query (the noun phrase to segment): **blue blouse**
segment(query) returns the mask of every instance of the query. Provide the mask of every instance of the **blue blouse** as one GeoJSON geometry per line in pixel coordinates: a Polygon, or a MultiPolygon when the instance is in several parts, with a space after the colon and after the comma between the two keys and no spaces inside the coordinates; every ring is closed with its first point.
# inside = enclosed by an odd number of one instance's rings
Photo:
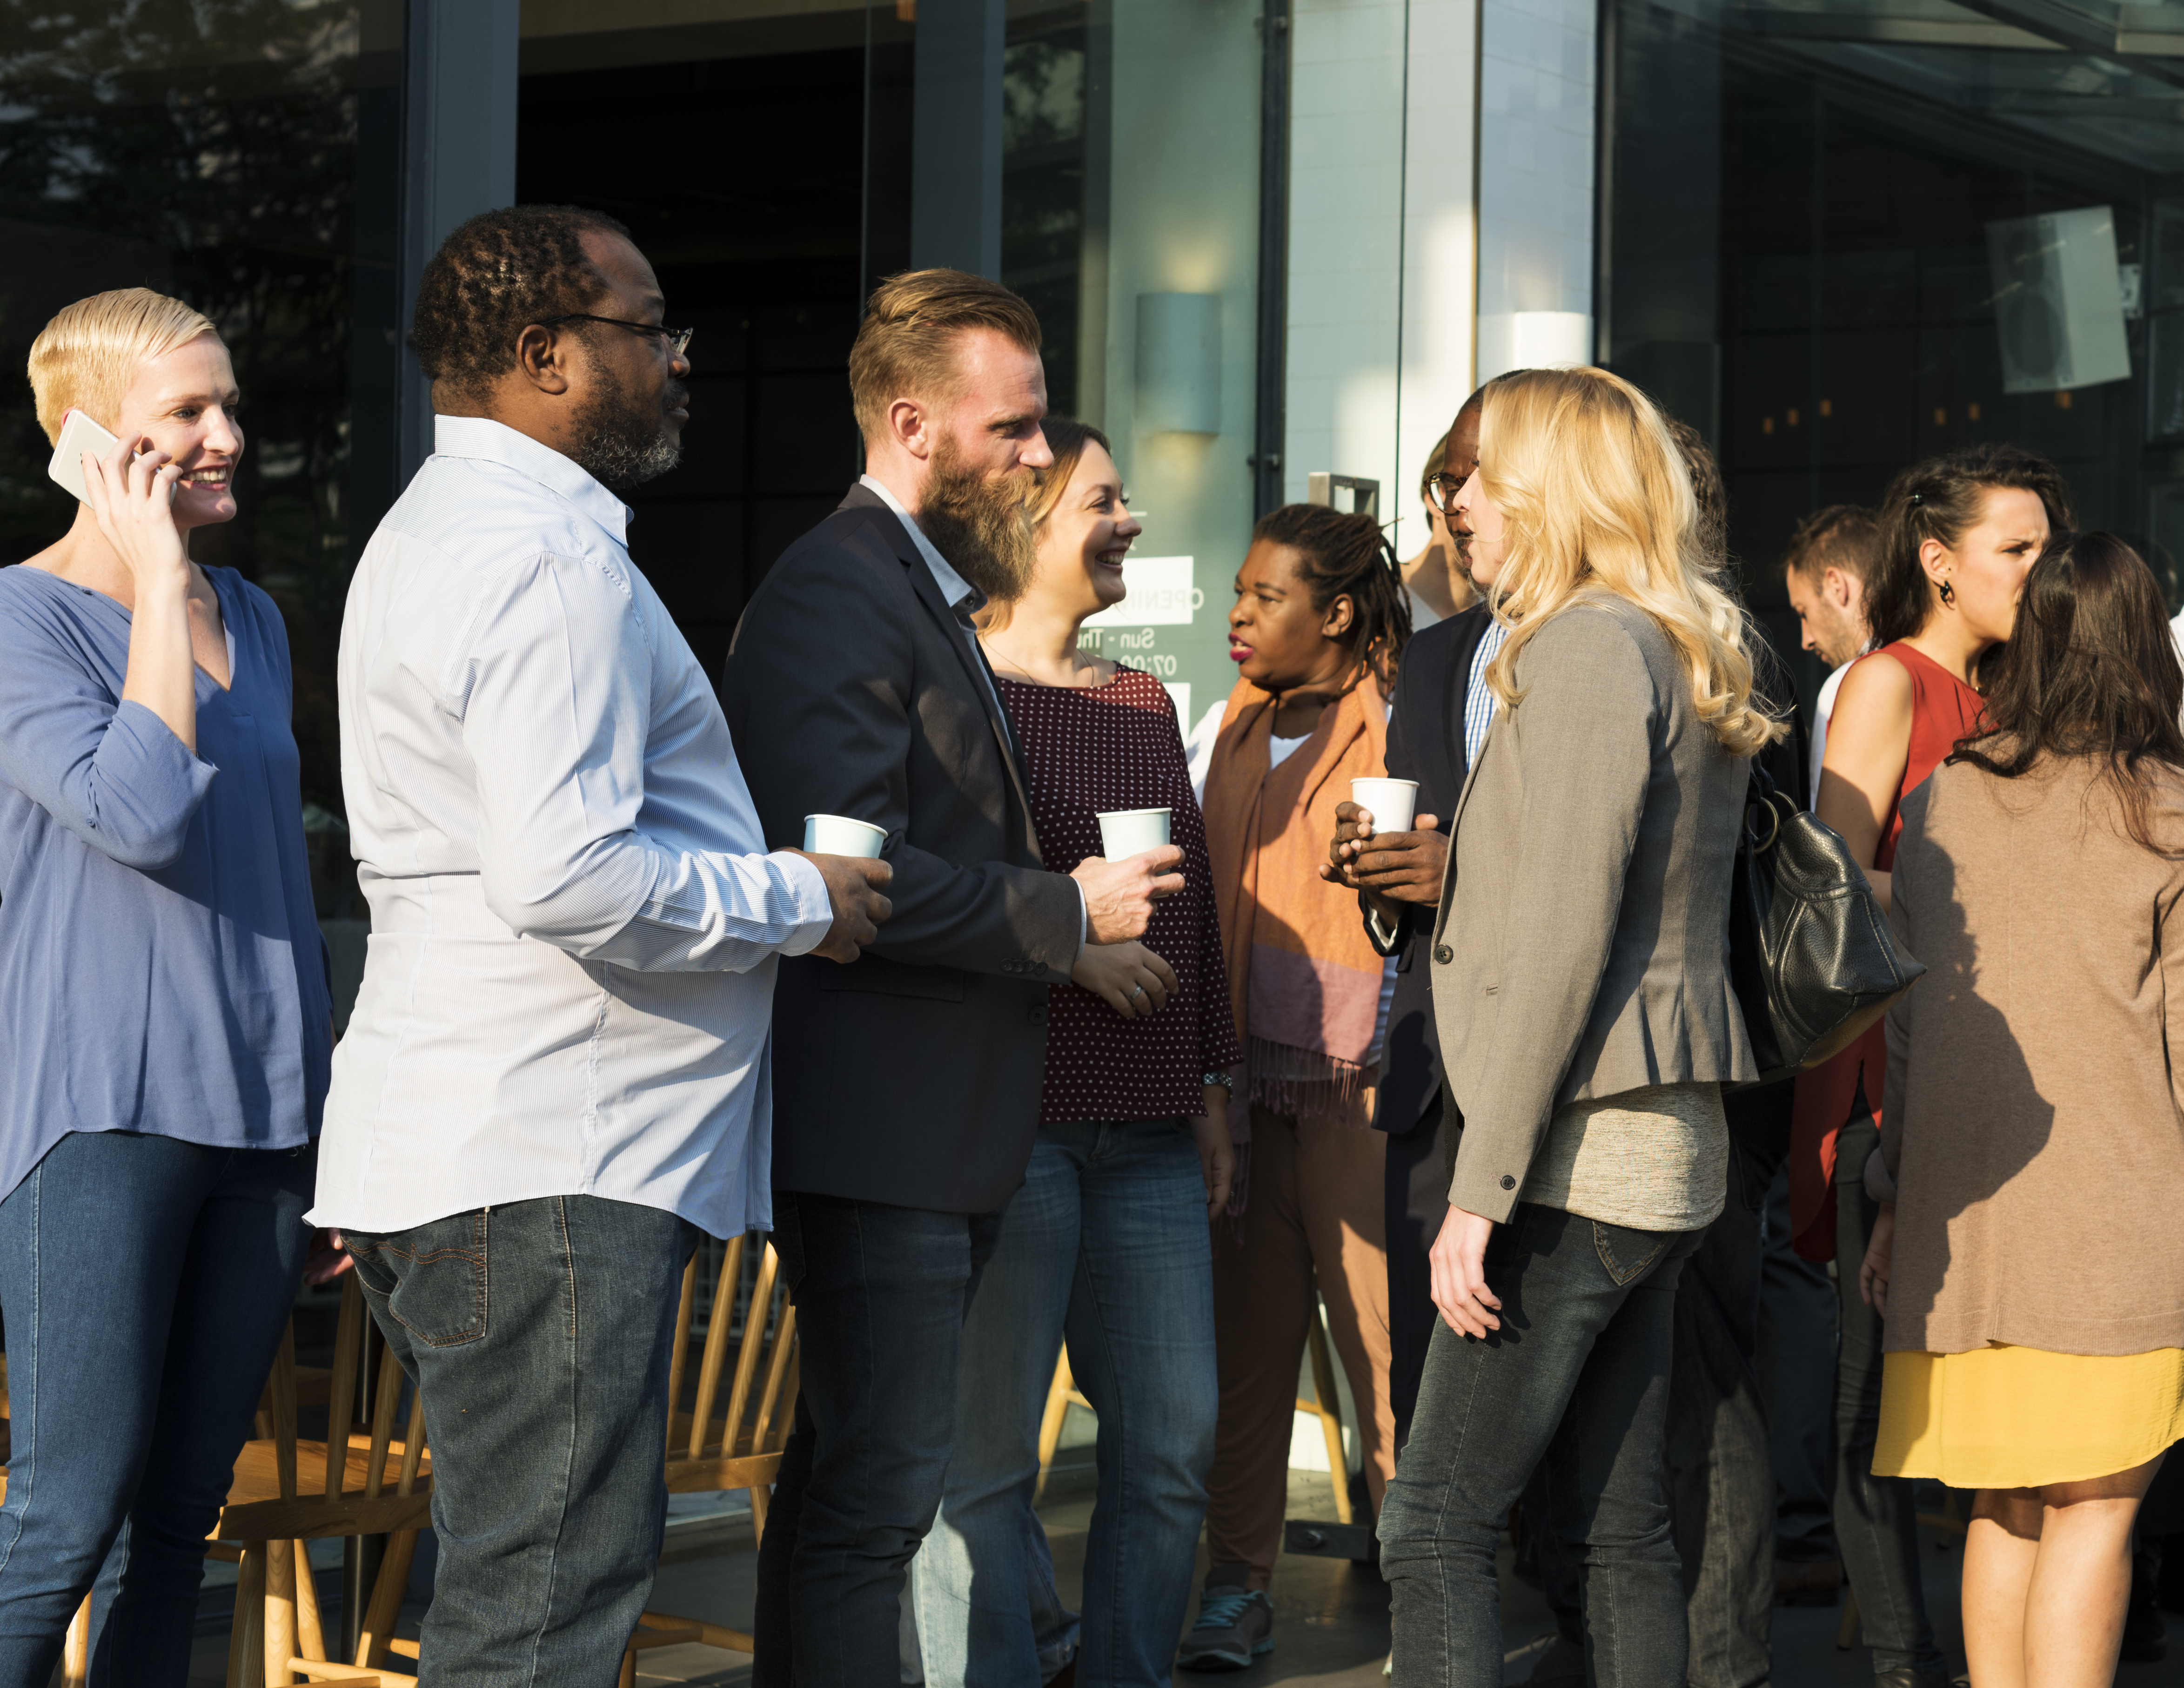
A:
{"type": "Polygon", "coordinates": [[[292,682],[285,629],[272,601],[229,568],[206,568],[226,626],[231,689],[197,673],[197,755],[142,704],[120,701],[132,618],[114,600],[36,567],[0,568],[0,1198],[8,1193],[67,1132],[131,1130],[209,1146],[265,1149],[303,1145],[317,1132],[330,1072],[331,1003],[301,822],[298,756],[290,729],[292,682]]]}

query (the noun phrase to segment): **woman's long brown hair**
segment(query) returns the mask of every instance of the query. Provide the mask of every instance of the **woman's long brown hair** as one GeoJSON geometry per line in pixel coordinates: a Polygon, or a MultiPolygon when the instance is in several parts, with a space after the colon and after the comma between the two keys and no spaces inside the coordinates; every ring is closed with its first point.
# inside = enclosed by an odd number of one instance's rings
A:
{"type": "Polygon", "coordinates": [[[2159,589],[2139,553],[2114,534],[2097,531],[2053,540],[2026,577],[2011,639],[1998,654],[1979,729],[1959,742],[1949,760],[1968,762],[2003,778],[2018,778],[2048,756],[2096,760],[2120,799],[2130,835],[2140,846],[2163,854],[2180,853],[2154,839],[2152,830],[2153,776],[2159,768],[2184,774],[2184,673],[2159,589]]]}

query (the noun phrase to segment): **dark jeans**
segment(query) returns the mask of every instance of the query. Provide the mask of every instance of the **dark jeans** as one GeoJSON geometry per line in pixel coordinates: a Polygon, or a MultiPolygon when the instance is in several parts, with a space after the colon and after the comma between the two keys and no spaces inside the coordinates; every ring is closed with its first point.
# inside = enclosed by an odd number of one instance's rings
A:
{"type": "Polygon", "coordinates": [[[1498,1688],[1503,1671],[1496,1560],[1500,1523],[1544,1455],[1558,1536],[1584,1545],[1588,1649],[1594,1679],[1606,1688],[1681,1688],[1686,1655],[1685,1614],[1661,1480],[1676,1278],[1700,1234],[1651,1232],[1605,1224],[1525,1203],[1493,1235],[1485,1255],[1488,1280],[1502,1303],[1500,1329],[1484,1340],[1461,1337],[1444,1324],[1435,1332],[1410,1436],[1381,1514],[1382,1570],[1392,1590],[1395,1681],[1498,1688]]]}
{"type": "Polygon", "coordinates": [[[666,1210],[595,1197],[569,1194],[459,1213],[395,1233],[345,1232],[362,1289],[390,1349],[419,1391],[433,1462],[432,1519],[439,1554],[432,1599],[421,1632],[420,1687],[593,1688],[616,1679],[624,1646],[652,1589],[664,1527],[667,1378],[681,1274],[699,1232],[666,1210]]]}
{"type": "Polygon", "coordinates": [[[1000,1215],[968,1216],[777,1191],[775,1241],[798,1315],[800,1391],[759,1557],[754,1683],[772,1688],[867,1688],[899,1680],[902,1594],[906,1570],[938,1512],[954,1438],[961,1330],[979,1276],[1000,1236],[1000,1215]]]}
{"type": "Polygon", "coordinates": [[[1775,1170],[1786,1158],[1788,1118],[1754,1128],[1732,1129],[1725,1205],[1684,1268],[1676,1294],[1667,1442],[1670,1502],[1685,1590],[1690,1644],[1685,1678],[1691,1688],[1760,1688],[1769,1680],[1769,1626],[1774,1595],[1774,1481],[1758,1364],[1766,1196],[1775,1170]]]}
{"type": "Polygon", "coordinates": [[[1763,1274],[1759,1369],[1776,1484],[1775,1557],[1786,1562],[1810,1562],[1840,1559],[1833,1524],[1836,1454],[1833,1410],[1837,1290],[1825,1268],[1795,1254],[1791,1240],[1787,1165],[1777,1171],[1768,1197],[1763,1274]]]}
{"type": "Polygon", "coordinates": [[[1430,1343],[1440,1317],[1432,1301],[1429,1252],[1447,1210],[1448,1176],[1443,1100],[1436,1099],[1408,1133],[1388,1136],[1385,1165],[1385,1223],[1390,1362],[1390,1394],[1397,1455],[1407,1436],[1430,1343]]]}
{"type": "Polygon", "coordinates": [[[1838,1137],[1836,1174],[1839,1338],[1836,1420],[1838,1459],[1833,1518],[1848,1581],[1858,1601],[1864,1636],[1876,1674],[1908,1664],[1923,1674],[1945,1672],[1923,1597],[1913,1484],[1907,1478],[1875,1477],[1870,1467],[1877,1439],[1882,1377],[1883,1318],[1863,1300],[1858,1286],[1860,1268],[1879,1209],[1864,1191],[1863,1170],[1880,1137],[1869,1114],[1846,1126],[1838,1137]]]}
{"type": "Polygon", "coordinates": [[[258,1151],[206,1148],[159,1136],[120,1132],[71,1133],[54,1146],[0,1205],[0,1306],[5,1309],[13,1444],[6,1501],[0,1508],[0,1685],[43,1688],[59,1657],[68,1624],[94,1581],[92,1681],[177,1688],[187,1677],[204,1551],[290,1311],[307,1247],[316,1148],[258,1151]]]}

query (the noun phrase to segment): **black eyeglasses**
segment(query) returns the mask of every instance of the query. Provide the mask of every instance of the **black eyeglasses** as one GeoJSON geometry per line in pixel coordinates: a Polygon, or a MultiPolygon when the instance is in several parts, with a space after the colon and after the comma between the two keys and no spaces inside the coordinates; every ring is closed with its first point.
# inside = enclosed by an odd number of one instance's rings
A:
{"type": "Polygon", "coordinates": [[[683,355],[694,334],[694,328],[675,329],[659,325],[608,318],[583,313],[572,313],[544,321],[539,326],[549,327],[571,321],[587,321],[623,327],[640,333],[662,337],[675,357],[683,355]]]}
{"type": "Polygon", "coordinates": [[[1435,473],[1427,483],[1425,489],[1428,501],[1435,511],[1445,515],[1448,513],[1457,495],[1468,477],[1447,472],[1435,473]]]}

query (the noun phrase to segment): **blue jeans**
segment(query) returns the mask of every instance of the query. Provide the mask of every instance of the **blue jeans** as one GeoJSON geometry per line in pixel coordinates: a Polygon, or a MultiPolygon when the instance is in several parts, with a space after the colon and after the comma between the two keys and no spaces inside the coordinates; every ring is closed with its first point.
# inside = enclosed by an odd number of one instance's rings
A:
{"type": "Polygon", "coordinates": [[[759,1555],[753,1683],[771,1688],[868,1688],[900,1680],[901,1598],[906,1569],[938,1512],[955,1434],[958,1358],[964,1321],[1000,1229],[1000,1216],[955,1214],[777,1190],[775,1241],[798,1316],[800,1390],[759,1555]]]}
{"type": "Polygon", "coordinates": [[[1500,1523],[1544,1456],[1557,1535],[1568,1548],[1582,1543],[1589,1664],[1599,1688],[1683,1688],[1687,1649],[1685,1608],[1662,1484],[1676,1280],[1702,1232],[1659,1233],[1612,1226],[1533,1204],[1519,1204],[1508,1224],[1496,1227],[1485,1258],[1488,1281],[1502,1301],[1501,1329],[1482,1340],[1460,1336],[1445,1322],[1435,1331],[1411,1431],[1379,1521],[1382,1573],[1391,1585],[1395,1681],[1402,1688],[1440,1684],[1499,1688],[1503,1671],[1496,1561],[1500,1523]]]}
{"type": "Polygon", "coordinates": [[[362,1288],[392,1352],[419,1391],[433,1462],[432,1519],[439,1552],[432,1597],[421,1634],[420,1688],[459,1684],[464,1688],[593,1688],[615,1680],[625,1646],[653,1586],[664,1526],[667,1381],[681,1274],[699,1232],[671,1212],[600,1198],[574,1195],[534,1199],[450,1216],[397,1233],[345,1232],[362,1288]]]}
{"type": "Polygon", "coordinates": [[[0,1508],[0,1685],[43,1688],[60,1655],[67,1627],[86,1591],[93,1592],[92,1680],[177,1687],[187,1680],[207,1533],[214,1524],[292,1304],[310,1234],[304,1221],[315,1177],[315,1148],[257,1151],[204,1147],[158,1136],[115,1132],[64,1136],[0,1205],[0,1306],[5,1311],[13,1442],[6,1501],[0,1508]]]}
{"type": "Polygon", "coordinates": [[[928,1688],[1019,1688],[1049,1678],[1075,1654],[1078,1684],[1147,1688],[1167,1683],[1191,1585],[1219,1405],[1204,1183],[1194,1142],[1178,1120],[1075,1123],[1040,1126],[1024,1185],[1004,1214],[1000,1240],[964,1328],[956,1406],[956,1439],[940,1514],[914,1564],[916,1611],[928,1688]],[[1099,1415],[1098,1492],[1088,1540],[1082,1624],[1056,1593],[1045,1533],[1033,1510],[1039,1424],[1065,1333],[1078,1383],[1099,1415]]]}

